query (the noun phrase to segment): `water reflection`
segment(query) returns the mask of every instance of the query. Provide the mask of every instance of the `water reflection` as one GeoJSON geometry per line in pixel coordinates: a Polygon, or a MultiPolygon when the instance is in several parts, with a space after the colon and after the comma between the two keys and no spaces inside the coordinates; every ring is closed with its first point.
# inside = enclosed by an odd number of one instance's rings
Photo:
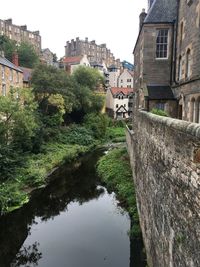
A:
{"type": "Polygon", "coordinates": [[[42,254],[43,253],[39,252],[39,244],[40,243],[36,242],[34,244],[27,246],[23,246],[17,254],[15,259],[11,265],[11,267],[18,267],[23,265],[25,266],[29,266],[31,263],[31,266],[38,266],[38,261],[42,258],[42,254]]]}
{"type": "MultiPolygon", "coordinates": [[[[95,165],[98,157],[103,151],[99,151],[91,155],[86,156],[83,160],[79,162],[74,166],[72,172],[72,166],[64,166],[51,176],[51,182],[48,187],[35,191],[30,202],[22,208],[0,218],[0,267],[33,266],[56,266],[43,263],[45,261],[44,256],[45,252],[41,251],[42,244],[38,244],[38,239],[33,239],[30,235],[35,228],[40,234],[47,232],[46,236],[53,231],[58,223],[58,229],[67,226],[62,224],[66,222],[66,215],[73,211],[74,215],[68,216],[68,239],[71,238],[70,243],[73,244],[72,240],[75,234],[71,235],[72,231],[69,226],[77,224],[77,230],[80,224],[84,225],[88,224],[88,217],[92,217],[95,211],[97,211],[95,221],[95,225],[103,219],[97,215],[101,213],[102,201],[105,208],[110,205],[107,203],[110,201],[104,188],[100,186],[100,182],[98,178],[95,174],[95,165]],[[81,205],[83,214],[80,217],[80,207],[81,205]],[[78,218],[78,222],[71,218],[78,218]],[[28,243],[24,242],[26,239],[28,243]]],[[[131,248],[130,266],[140,267],[146,266],[140,256],[141,248],[139,245],[135,250],[137,254],[134,257],[134,252],[131,248]]],[[[109,265],[108,256],[102,256],[103,261],[98,263],[95,257],[95,249],[90,260],[94,260],[94,265],[89,265],[89,261],[83,265],[73,265],[77,267],[104,266],[123,266],[124,265],[109,265]]],[[[76,243],[75,249],[70,252],[75,258],[80,256],[84,249],[91,249],[83,245],[79,245],[80,251],[77,250],[78,245],[76,243]]],[[[86,233],[88,226],[84,228],[85,236],[82,241],[85,245],[86,236],[94,235],[98,228],[92,229],[92,218],[91,221],[90,231],[86,233]]],[[[109,226],[109,222],[105,221],[105,226],[103,230],[105,236],[102,240],[102,243],[112,230],[109,226]]],[[[60,258],[60,265],[57,261],[57,267],[66,266],[66,261],[62,266],[60,258]]],[[[62,232],[61,230],[59,240],[61,244],[62,232]]],[[[131,242],[128,246],[132,246],[137,242],[131,242]]],[[[69,261],[67,267],[73,267],[72,262],[70,266],[69,261]]],[[[104,219],[109,217],[107,212],[104,219]]],[[[120,242],[118,239],[113,242],[120,242]]],[[[52,254],[47,257],[51,258],[52,254]]],[[[99,232],[101,235],[102,229],[99,232]]],[[[66,242],[66,237],[63,241],[66,242]]],[[[120,221],[122,219],[115,219],[120,221]]],[[[81,239],[78,241],[81,243],[81,239]]],[[[63,243],[63,246],[67,245],[63,243]]]]}

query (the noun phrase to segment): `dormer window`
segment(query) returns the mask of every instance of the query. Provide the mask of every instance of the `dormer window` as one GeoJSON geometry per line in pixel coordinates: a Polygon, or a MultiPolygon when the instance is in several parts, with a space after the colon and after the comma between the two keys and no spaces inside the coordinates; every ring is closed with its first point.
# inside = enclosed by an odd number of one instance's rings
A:
{"type": "Polygon", "coordinates": [[[156,58],[159,59],[167,59],[168,57],[168,34],[169,30],[167,29],[161,29],[157,30],[156,49],[156,58]]]}

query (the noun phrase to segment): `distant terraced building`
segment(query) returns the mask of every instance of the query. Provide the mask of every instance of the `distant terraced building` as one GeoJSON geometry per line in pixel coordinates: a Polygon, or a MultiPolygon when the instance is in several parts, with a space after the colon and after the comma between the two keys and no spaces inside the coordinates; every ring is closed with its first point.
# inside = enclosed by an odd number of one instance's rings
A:
{"type": "Polygon", "coordinates": [[[30,44],[34,47],[37,54],[40,54],[41,48],[41,39],[40,32],[38,31],[31,31],[27,30],[27,26],[25,25],[21,26],[15,25],[12,23],[12,19],[2,20],[0,18],[0,35],[4,35],[8,37],[10,40],[14,40],[15,41],[19,44],[23,42],[29,43],[30,44]]]}
{"type": "Polygon", "coordinates": [[[65,48],[65,57],[71,57],[83,55],[87,55],[87,56],[89,60],[90,64],[94,62],[102,64],[103,63],[105,63],[107,67],[113,64],[115,64],[119,69],[120,65],[120,59],[115,59],[115,58],[112,52],[106,46],[106,44],[99,44],[101,45],[96,44],[95,40],[91,41],[88,41],[88,38],[85,38],[85,40],[80,40],[78,36],[75,40],[73,38],[71,41],[67,41],[65,48]]]}

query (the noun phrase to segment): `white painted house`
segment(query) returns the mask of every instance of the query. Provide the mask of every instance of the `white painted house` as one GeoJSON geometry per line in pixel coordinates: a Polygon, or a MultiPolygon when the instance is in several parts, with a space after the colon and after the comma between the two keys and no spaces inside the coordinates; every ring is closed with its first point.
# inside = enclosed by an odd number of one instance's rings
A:
{"type": "Polygon", "coordinates": [[[109,86],[112,87],[118,87],[118,78],[120,74],[120,70],[117,66],[113,65],[112,65],[108,67],[109,79],[109,86]]]}
{"type": "Polygon", "coordinates": [[[119,76],[118,79],[118,87],[129,88],[133,88],[134,76],[134,75],[133,71],[131,71],[127,69],[123,69],[123,70],[119,76]]]}
{"type": "Polygon", "coordinates": [[[90,67],[90,63],[87,57],[87,55],[82,55],[82,56],[66,57],[65,56],[62,62],[64,69],[70,74],[72,74],[75,70],[76,69],[80,66],[85,66],[90,67]]]}
{"type": "Polygon", "coordinates": [[[106,112],[107,112],[109,116],[113,117],[115,119],[123,119],[128,118],[130,117],[132,113],[133,99],[134,90],[131,88],[113,87],[109,89],[108,88],[106,95],[106,112]]]}

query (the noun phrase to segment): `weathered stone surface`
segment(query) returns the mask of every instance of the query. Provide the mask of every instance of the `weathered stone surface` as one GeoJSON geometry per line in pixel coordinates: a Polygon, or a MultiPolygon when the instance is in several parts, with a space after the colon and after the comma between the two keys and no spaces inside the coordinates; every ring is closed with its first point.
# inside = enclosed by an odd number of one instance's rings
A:
{"type": "Polygon", "coordinates": [[[133,132],[127,131],[127,144],[133,170],[133,175],[135,183],[140,221],[147,253],[149,266],[158,267],[200,267],[200,165],[199,161],[200,141],[200,125],[174,119],[161,117],[145,112],[139,112],[138,116],[134,121],[135,123],[133,132]]]}

